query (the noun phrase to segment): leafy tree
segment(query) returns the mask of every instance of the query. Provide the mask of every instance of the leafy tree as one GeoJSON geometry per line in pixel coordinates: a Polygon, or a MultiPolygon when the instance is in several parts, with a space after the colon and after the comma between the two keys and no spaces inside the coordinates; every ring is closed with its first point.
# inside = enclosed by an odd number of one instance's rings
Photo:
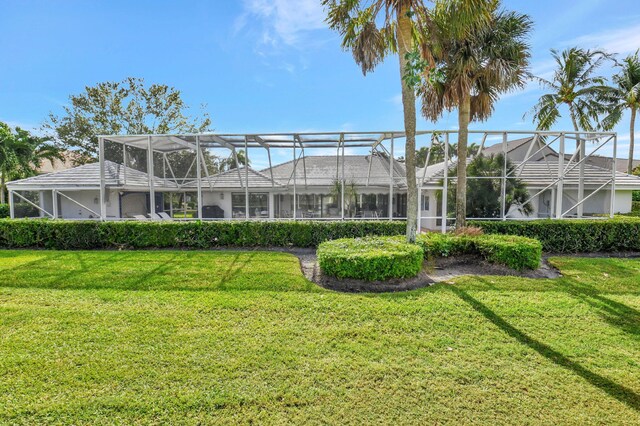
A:
{"type": "Polygon", "coordinates": [[[489,20],[483,25],[476,26],[465,34],[459,35],[451,32],[455,15],[447,13],[447,2],[437,1],[433,13],[433,25],[429,28],[428,39],[424,45],[423,56],[432,61],[435,67],[429,78],[419,89],[422,100],[422,113],[428,119],[435,121],[442,115],[443,111],[457,109],[459,129],[457,149],[457,182],[459,187],[456,193],[456,227],[465,227],[467,214],[466,189],[466,160],[469,154],[468,143],[468,126],[471,121],[484,121],[489,117],[500,94],[523,86],[527,77],[530,54],[526,40],[532,27],[532,22],[527,15],[498,10],[499,1],[492,2],[489,6],[489,20]]]}
{"type": "MultiPolygon", "coordinates": [[[[439,163],[444,161],[444,142],[440,142],[432,144],[431,148],[427,147],[422,147],[416,151],[416,157],[418,166],[431,165],[439,163]],[[427,158],[429,159],[429,164],[426,164],[427,158]],[[431,150],[431,155],[428,154],[431,150]]],[[[474,156],[478,153],[480,146],[476,142],[468,145],[467,151],[469,156],[474,156]]],[[[449,154],[457,152],[457,143],[450,144],[449,150],[449,154]]]]}
{"type": "Polygon", "coordinates": [[[539,130],[549,130],[562,115],[560,109],[565,104],[567,108],[575,131],[594,131],[598,129],[608,130],[613,127],[610,122],[600,122],[599,117],[607,111],[602,99],[610,95],[612,88],[608,86],[604,77],[594,75],[600,66],[610,58],[608,54],[599,50],[587,50],[574,47],[560,52],[553,49],[551,51],[557,67],[551,80],[538,77],[533,77],[551,92],[542,96],[532,110],[533,120],[539,130]]]}
{"type": "Polygon", "coordinates": [[[627,170],[629,174],[633,173],[634,146],[635,144],[635,124],[637,112],[640,107],[640,51],[636,51],[635,54],[630,55],[623,60],[622,63],[618,63],[619,73],[613,76],[614,86],[610,93],[607,93],[608,109],[612,112],[603,120],[604,124],[602,127],[611,128],[621,120],[624,112],[630,110],[630,141],[627,170]]]}
{"type": "MultiPolygon", "coordinates": [[[[501,218],[502,179],[498,176],[503,174],[503,164],[504,158],[503,154],[485,156],[481,154],[473,159],[467,167],[467,174],[469,178],[466,185],[467,192],[466,209],[469,217],[478,218],[501,218]],[[481,176],[483,179],[473,179],[481,176]]],[[[530,195],[523,180],[506,178],[505,201],[505,215],[514,209],[522,214],[528,216],[532,214],[534,210],[531,204],[528,200],[530,195]]],[[[448,197],[450,210],[454,207],[453,203],[456,198],[457,187],[450,187],[448,197]]],[[[507,173],[514,174],[514,166],[507,158],[507,173]]]]}
{"type": "MultiPolygon", "coordinates": [[[[426,34],[426,29],[430,24],[430,16],[423,0],[322,0],[322,4],[328,9],[327,21],[330,27],[342,34],[342,47],[352,52],[355,61],[361,68],[364,75],[370,72],[390,54],[398,54],[404,117],[407,190],[407,241],[415,242],[417,227],[417,209],[418,205],[416,179],[415,135],[416,131],[416,98],[414,89],[420,80],[420,74],[424,69],[424,63],[420,60],[419,47],[424,41],[422,34],[426,34]]],[[[448,13],[456,17],[451,20],[450,31],[461,35],[486,18],[483,13],[478,13],[480,7],[493,2],[493,0],[448,0],[442,8],[443,13],[448,13]]]]}
{"type": "MultiPolygon", "coordinates": [[[[148,134],[193,133],[208,131],[211,121],[206,111],[197,117],[187,116],[188,108],[181,96],[180,91],[170,86],[159,84],[144,85],[144,79],[129,77],[120,82],[102,82],[93,87],[86,87],[84,93],[69,96],[69,106],[65,106],[63,116],[51,114],[44,128],[49,130],[55,141],[78,152],[80,155],[78,163],[95,161],[98,151],[98,134],[148,134]]],[[[136,157],[131,157],[134,162],[136,157]]]]}
{"type": "Polygon", "coordinates": [[[0,203],[6,203],[6,182],[11,180],[23,178],[35,175],[38,169],[45,160],[52,162],[56,159],[64,160],[59,148],[50,143],[50,138],[34,136],[29,132],[18,127],[13,130],[5,123],[0,122],[0,203]]]}

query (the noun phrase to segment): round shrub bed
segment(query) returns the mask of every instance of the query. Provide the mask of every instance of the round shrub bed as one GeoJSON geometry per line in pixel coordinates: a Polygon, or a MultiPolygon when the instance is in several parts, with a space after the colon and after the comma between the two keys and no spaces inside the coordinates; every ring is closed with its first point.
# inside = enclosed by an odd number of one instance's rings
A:
{"type": "Polygon", "coordinates": [[[319,245],[317,252],[319,266],[323,273],[339,278],[349,278],[370,281],[380,281],[395,278],[405,278],[414,277],[420,272],[424,258],[424,251],[420,246],[407,243],[403,237],[366,237],[364,238],[350,238],[340,239],[324,242],[319,245]]]}

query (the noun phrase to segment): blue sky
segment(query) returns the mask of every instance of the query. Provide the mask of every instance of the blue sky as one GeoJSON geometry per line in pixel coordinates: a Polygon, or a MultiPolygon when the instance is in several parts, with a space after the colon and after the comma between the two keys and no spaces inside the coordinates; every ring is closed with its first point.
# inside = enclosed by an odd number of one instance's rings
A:
{"type": "MultiPolygon", "coordinates": [[[[348,53],[341,50],[339,37],[326,28],[319,0],[115,1],[62,0],[58,1],[0,0],[0,120],[27,128],[38,128],[50,111],[58,114],[70,94],[82,92],[85,86],[108,80],[118,81],[128,76],[143,77],[147,83],[166,83],[181,90],[186,101],[196,110],[200,104],[206,104],[216,132],[334,131],[403,129],[397,58],[391,57],[373,73],[364,77],[348,53]]],[[[531,39],[533,73],[547,76],[552,68],[548,49],[572,46],[600,47],[624,56],[640,47],[640,16],[636,0],[526,1],[504,1],[504,7],[529,14],[536,24],[531,39]]],[[[497,103],[495,114],[488,122],[473,124],[472,128],[525,130],[534,128],[529,119],[522,119],[541,93],[534,84],[522,91],[506,95],[497,103]]],[[[417,120],[419,129],[453,129],[458,121],[454,111],[435,124],[422,119],[417,120]]],[[[618,127],[621,152],[628,146],[628,119],[618,127]]],[[[565,119],[556,128],[571,129],[565,119]]]]}

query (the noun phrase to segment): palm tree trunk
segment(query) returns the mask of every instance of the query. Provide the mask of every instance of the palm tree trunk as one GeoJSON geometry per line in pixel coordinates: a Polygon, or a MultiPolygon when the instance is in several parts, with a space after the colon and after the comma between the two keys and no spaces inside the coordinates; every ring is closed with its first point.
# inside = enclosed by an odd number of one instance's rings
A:
{"type": "MultiPolygon", "coordinates": [[[[576,140],[577,160],[580,161],[582,160],[582,152],[584,148],[585,140],[578,138],[579,128],[575,116],[572,109],[570,104],[571,113],[570,114],[573,126],[576,133],[576,140]]],[[[583,161],[579,167],[578,195],[578,201],[584,201],[584,179],[585,165],[583,161]]],[[[583,215],[584,207],[584,202],[577,207],[577,215],[580,219],[583,215]]],[[[614,159],[614,169],[615,167],[616,159],[614,159]]]]}
{"type": "Polygon", "coordinates": [[[406,141],[405,148],[405,156],[406,176],[408,192],[407,197],[407,218],[406,237],[408,242],[412,243],[416,241],[417,223],[417,211],[418,207],[416,173],[415,135],[416,131],[416,101],[414,89],[408,85],[402,77],[405,75],[407,64],[406,54],[412,51],[412,23],[411,19],[408,15],[410,9],[405,2],[397,14],[397,32],[396,32],[402,89],[402,95],[406,141]]]}
{"type": "Polygon", "coordinates": [[[461,100],[458,110],[458,119],[459,131],[457,149],[457,174],[456,197],[456,228],[460,228],[466,226],[466,208],[467,176],[466,170],[467,166],[466,161],[467,157],[468,135],[468,128],[470,120],[470,107],[471,99],[469,94],[465,94],[461,100]]]}
{"type": "Polygon", "coordinates": [[[632,174],[634,169],[633,164],[634,153],[635,127],[636,112],[636,108],[631,108],[630,131],[630,144],[629,148],[628,169],[628,174],[632,174]]]}

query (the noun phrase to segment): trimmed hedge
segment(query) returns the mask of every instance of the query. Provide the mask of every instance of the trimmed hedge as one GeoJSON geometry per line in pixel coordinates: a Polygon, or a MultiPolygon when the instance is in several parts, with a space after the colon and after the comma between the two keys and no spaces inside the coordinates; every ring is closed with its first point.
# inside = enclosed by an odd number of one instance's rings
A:
{"type": "Polygon", "coordinates": [[[542,253],[542,246],[540,242],[534,239],[523,237],[507,235],[478,235],[472,236],[466,235],[429,233],[418,236],[417,241],[423,248],[426,257],[445,257],[466,254],[475,254],[481,256],[491,263],[501,264],[516,270],[531,269],[537,269],[540,265],[542,253]]]}
{"type": "Polygon", "coordinates": [[[350,278],[371,281],[380,281],[392,278],[406,278],[415,276],[420,272],[424,258],[424,251],[419,245],[406,243],[403,237],[369,237],[365,238],[347,238],[324,242],[319,245],[317,252],[319,265],[323,273],[340,278],[350,278]]]}
{"type": "Polygon", "coordinates": [[[484,235],[475,238],[475,245],[480,255],[488,261],[492,263],[502,264],[516,270],[533,269],[537,269],[540,265],[542,254],[542,244],[537,240],[524,237],[508,235],[484,235]]]}
{"type": "Polygon", "coordinates": [[[625,251],[640,251],[640,218],[628,217],[618,217],[614,219],[590,220],[546,220],[524,221],[474,221],[472,225],[481,227],[486,234],[503,234],[523,236],[536,239],[540,241],[545,252],[556,253],[602,252],[625,251]]]}
{"type": "Polygon", "coordinates": [[[156,248],[187,248],[204,249],[216,247],[316,247],[324,241],[347,237],[384,236],[404,234],[407,223],[399,221],[339,221],[331,222],[309,221],[283,221],[279,222],[251,221],[180,222],[142,221],[101,222],[97,221],[67,221],[40,219],[35,220],[25,219],[14,220],[8,219],[0,219],[0,248],[92,249],[108,249],[131,248],[135,249],[156,248]]]}
{"type": "Polygon", "coordinates": [[[5,218],[9,218],[10,216],[9,204],[0,204],[0,219],[5,218]]]}

